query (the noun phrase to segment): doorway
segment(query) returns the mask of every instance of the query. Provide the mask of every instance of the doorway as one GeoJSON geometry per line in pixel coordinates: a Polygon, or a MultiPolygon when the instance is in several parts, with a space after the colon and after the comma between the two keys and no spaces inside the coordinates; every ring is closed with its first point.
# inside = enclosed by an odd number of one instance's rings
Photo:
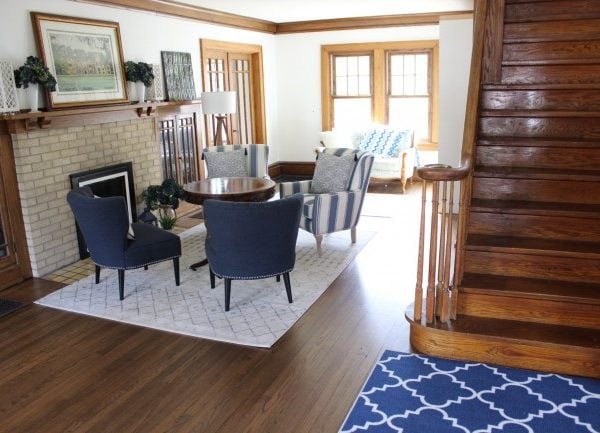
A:
{"type": "MultiPolygon", "coordinates": [[[[262,61],[262,47],[258,45],[235,43],[202,39],[200,43],[203,87],[204,91],[235,91],[237,95],[237,108],[236,113],[227,115],[227,135],[230,139],[230,144],[266,143],[266,125],[264,107],[264,91],[262,61]]],[[[212,145],[216,126],[215,116],[205,116],[205,126],[206,142],[212,145]]]]}

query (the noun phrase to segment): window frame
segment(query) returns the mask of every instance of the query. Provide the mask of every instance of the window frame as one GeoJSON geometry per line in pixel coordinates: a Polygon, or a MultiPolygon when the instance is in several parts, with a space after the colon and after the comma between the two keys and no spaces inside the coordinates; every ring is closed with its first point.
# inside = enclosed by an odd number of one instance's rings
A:
{"type": "Polygon", "coordinates": [[[322,114],[322,130],[332,130],[334,117],[333,106],[334,101],[333,90],[332,62],[335,56],[365,55],[370,54],[372,61],[371,67],[372,71],[372,122],[386,125],[389,105],[390,89],[388,73],[388,60],[390,54],[431,51],[431,74],[430,81],[431,85],[429,122],[430,140],[424,140],[416,144],[422,144],[432,148],[437,148],[439,133],[439,44],[438,40],[423,40],[419,41],[407,41],[321,45],[321,92],[322,114]]]}

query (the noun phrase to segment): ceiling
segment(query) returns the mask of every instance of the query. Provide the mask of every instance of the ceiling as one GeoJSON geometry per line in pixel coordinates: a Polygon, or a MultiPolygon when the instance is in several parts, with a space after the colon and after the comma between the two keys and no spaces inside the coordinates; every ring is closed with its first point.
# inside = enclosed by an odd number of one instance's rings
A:
{"type": "Polygon", "coordinates": [[[370,16],[395,15],[457,11],[473,11],[473,0],[179,0],[178,2],[215,10],[278,23],[301,21],[307,21],[336,18],[344,18],[370,16]]]}

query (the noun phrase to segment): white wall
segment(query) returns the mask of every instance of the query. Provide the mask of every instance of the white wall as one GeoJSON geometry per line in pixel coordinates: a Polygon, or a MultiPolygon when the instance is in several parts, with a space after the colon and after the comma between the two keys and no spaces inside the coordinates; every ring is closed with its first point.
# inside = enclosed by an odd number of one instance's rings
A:
{"type": "Polygon", "coordinates": [[[263,49],[265,84],[265,97],[267,124],[267,138],[275,135],[273,128],[277,127],[276,114],[276,95],[275,36],[269,34],[242,30],[232,28],[201,23],[195,21],[163,16],[152,13],[100,6],[65,0],[0,0],[1,13],[0,18],[0,58],[10,61],[15,68],[23,64],[28,55],[38,55],[29,12],[32,11],[119,22],[120,26],[124,59],[152,63],[160,63],[160,51],[174,51],[189,52],[192,58],[195,84],[197,94],[201,91],[201,76],[199,39],[203,38],[262,45],[263,49]]]}
{"type": "Polygon", "coordinates": [[[314,158],[313,149],[318,143],[317,133],[321,130],[320,77],[320,46],[324,44],[366,42],[440,39],[440,158],[450,161],[453,155],[459,154],[466,89],[471,42],[471,20],[444,20],[439,26],[422,26],[280,35],[272,35],[207,24],[149,13],[87,4],[64,0],[22,0],[18,1],[0,0],[3,12],[0,16],[0,26],[3,36],[0,40],[0,57],[11,61],[14,67],[20,66],[27,56],[37,53],[29,12],[35,11],[120,22],[124,59],[152,63],[160,63],[160,50],[191,52],[197,93],[200,89],[200,62],[199,39],[204,38],[258,44],[263,47],[267,133],[268,143],[271,147],[270,161],[308,161],[314,158]]]}
{"type": "Polygon", "coordinates": [[[278,84],[277,90],[278,116],[278,125],[275,138],[281,144],[280,161],[306,161],[314,159],[314,147],[319,144],[318,133],[321,129],[321,102],[320,51],[321,45],[343,43],[400,41],[413,40],[431,40],[438,39],[438,26],[415,26],[391,28],[292,34],[288,35],[278,35],[276,39],[277,70],[278,84]]]}
{"type": "Polygon", "coordinates": [[[471,58],[473,23],[473,19],[462,19],[458,20],[441,20],[439,25],[440,41],[439,47],[440,73],[439,81],[440,85],[439,100],[440,119],[439,124],[439,151],[438,158],[440,163],[457,166],[460,162],[467,93],[471,58]]]}

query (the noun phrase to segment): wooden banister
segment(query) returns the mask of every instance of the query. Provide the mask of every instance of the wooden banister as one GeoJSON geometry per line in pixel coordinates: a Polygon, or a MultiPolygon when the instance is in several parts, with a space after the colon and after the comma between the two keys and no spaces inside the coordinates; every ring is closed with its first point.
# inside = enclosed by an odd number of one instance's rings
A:
{"type": "Polygon", "coordinates": [[[458,286],[462,277],[462,261],[466,226],[468,222],[468,209],[466,205],[470,202],[472,172],[473,166],[473,153],[477,131],[477,114],[479,106],[479,86],[482,74],[482,61],[486,38],[486,21],[492,19],[497,10],[491,6],[489,0],[476,0],[474,11],[474,33],[471,66],[460,165],[456,167],[440,164],[433,164],[417,168],[417,175],[423,180],[421,222],[417,276],[417,284],[415,290],[414,317],[415,321],[421,321],[423,300],[424,259],[428,255],[427,287],[425,293],[425,308],[426,322],[430,323],[438,317],[443,323],[456,318],[457,310],[458,286]],[[429,229],[429,253],[425,254],[427,194],[431,189],[431,215],[429,229]],[[457,223],[454,216],[454,194],[457,184],[460,191],[457,223]]]}

